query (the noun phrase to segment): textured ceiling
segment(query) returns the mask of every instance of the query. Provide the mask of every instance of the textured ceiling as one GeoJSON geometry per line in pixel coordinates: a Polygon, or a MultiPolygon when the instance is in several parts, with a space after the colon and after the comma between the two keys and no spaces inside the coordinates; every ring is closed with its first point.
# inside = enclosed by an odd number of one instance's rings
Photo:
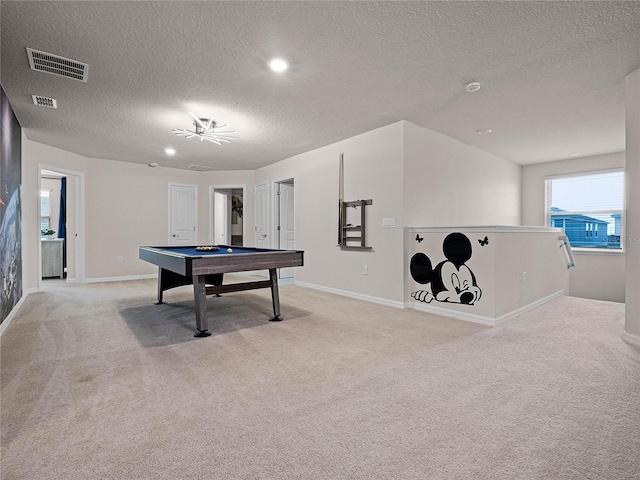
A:
{"type": "Polygon", "coordinates": [[[454,2],[285,2],[93,1],[73,2],[1,1],[1,83],[29,139],[90,157],[142,163],[155,162],[180,169],[199,164],[215,170],[252,169],[404,119],[521,164],[561,159],[578,152],[581,156],[624,151],[624,76],[640,66],[640,2],[544,2],[532,1],[454,2]],[[88,83],[30,70],[26,51],[27,46],[89,64],[88,83]],[[227,124],[238,133],[235,142],[223,146],[174,136],[172,129],[193,127],[188,111],[227,124]],[[266,62],[275,55],[287,58],[292,67],[282,75],[271,72],[266,62]],[[31,94],[56,98],[57,110],[33,105],[31,94]],[[481,91],[467,94],[464,86],[473,80],[482,83],[481,91]],[[163,153],[165,146],[177,149],[172,158],[163,153]],[[484,136],[475,132],[486,127],[494,131],[484,136]]]}

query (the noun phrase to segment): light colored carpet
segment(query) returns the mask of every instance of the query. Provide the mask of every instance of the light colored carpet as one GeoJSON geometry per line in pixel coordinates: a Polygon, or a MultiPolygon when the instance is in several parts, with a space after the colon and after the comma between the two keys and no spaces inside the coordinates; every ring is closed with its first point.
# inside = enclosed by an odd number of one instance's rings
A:
{"type": "Polygon", "coordinates": [[[46,291],[29,296],[1,339],[1,375],[2,479],[74,480],[121,479],[597,479],[640,479],[640,349],[622,342],[624,308],[621,304],[562,297],[494,329],[409,310],[398,310],[290,285],[281,285],[282,323],[269,323],[271,308],[268,290],[232,293],[208,300],[211,337],[196,340],[192,290],[187,286],[165,293],[166,305],[154,305],[156,283],[144,281],[81,285],[47,284],[46,291]]]}

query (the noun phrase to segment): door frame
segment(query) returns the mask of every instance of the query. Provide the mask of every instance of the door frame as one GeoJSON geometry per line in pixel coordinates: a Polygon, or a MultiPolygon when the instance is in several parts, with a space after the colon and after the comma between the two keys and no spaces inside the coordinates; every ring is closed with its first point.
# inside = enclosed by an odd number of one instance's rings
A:
{"type": "Polygon", "coordinates": [[[173,186],[184,187],[193,187],[194,191],[194,240],[197,245],[198,238],[198,184],[189,184],[174,182],[168,182],[168,208],[167,212],[168,218],[168,229],[167,233],[168,237],[168,241],[167,245],[172,245],[171,228],[172,227],[171,220],[171,213],[172,207],[171,203],[172,201],[171,190],[173,186]]]}
{"type": "MultiPolygon", "coordinates": [[[[75,190],[74,194],[75,200],[75,222],[76,226],[75,249],[75,283],[85,283],[86,280],[85,275],[85,173],[70,170],[56,166],[40,163],[38,163],[38,178],[37,182],[38,186],[37,217],[37,232],[41,230],[40,226],[41,210],[40,193],[42,186],[42,170],[51,170],[69,176],[75,177],[75,190]]],[[[38,291],[42,290],[42,247],[40,237],[38,237],[37,248],[38,256],[38,291]]]]}
{"type": "MultiPolygon", "coordinates": [[[[273,210],[272,219],[273,243],[272,248],[280,249],[282,241],[281,236],[281,231],[278,230],[278,225],[280,222],[280,207],[279,184],[292,184],[295,192],[295,175],[284,176],[284,177],[272,180],[273,186],[272,190],[273,194],[272,198],[273,210]]],[[[292,281],[295,277],[295,268],[288,267],[286,274],[291,274],[281,277],[283,268],[278,269],[278,277],[285,281],[292,281]]],[[[294,233],[296,228],[295,221],[295,212],[294,215],[294,233]]],[[[294,192],[294,213],[295,211],[295,199],[296,197],[294,192]]]]}
{"type": "MultiPolygon", "coordinates": [[[[214,219],[215,211],[214,206],[215,190],[223,190],[242,189],[243,200],[243,204],[246,204],[246,184],[232,184],[230,185],[209,185],[209,213],[208,217],[209,221],[209,243],[214,245],[215,231],[215,224],[214,219]]],[[[247,233],[245,220],[246,216],[246,212],[242,214],[243,246],[245,242],[247,233]]],[[[230,234],[230,229],[228,228],[229,236],[230,234]]]]}
{"type": "Polygon", "coordinates": [[[229,192],[221,189],[214,190],[213,211],[213,238],[210,243],[214,245],[230,245],[229,236],[230,224],[229,226],[230,220],[228,212],[229,210],[229,192]],[[218,214],[222,216],[222,219],[218,218],[218,214]],[[217,205],[220,200],[221,205],[217,205]],[[220,239],[216,238],[220,235],[220,239]]]}
{"type": "Polygon", "coordinates": [[[269,180],[254,184],[254,245],[258,247],[257,226],[259,213],[258,204],[257,206],[258,199],[257,190],[259,186],[266,185],[266,200],[267,204],[265,208],[265,229],[267,240],[265,248],[273,248],[273,243],[272,238],[268,238],[268,232],[273,231],[269,226],[273,223],[270,217],[269,203],[271,200],[270,194],[271,186],[269,180]]]}

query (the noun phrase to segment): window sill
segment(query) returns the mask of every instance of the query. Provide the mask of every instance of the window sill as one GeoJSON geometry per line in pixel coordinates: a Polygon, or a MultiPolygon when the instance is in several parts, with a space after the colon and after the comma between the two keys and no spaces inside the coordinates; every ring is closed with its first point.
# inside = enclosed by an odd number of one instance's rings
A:
{"type": "Polygon", "coordinates": [[[572,247],[572,252],[577,255],[595,255],[616,256],[620,256],[625,254],[624,250],[620,249],[613,250],[613,249],[586,248],[577,247],[572,247]]]}

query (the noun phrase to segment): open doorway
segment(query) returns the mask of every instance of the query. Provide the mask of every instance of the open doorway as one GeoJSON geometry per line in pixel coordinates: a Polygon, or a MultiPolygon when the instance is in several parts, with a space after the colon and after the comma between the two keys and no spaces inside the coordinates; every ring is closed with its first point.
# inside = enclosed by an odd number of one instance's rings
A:
{"type": "Polygon", "coordinates": [[[244,186],[212,186],[210,189],[210,203],[211,219],[210,242],[215,245],[223,245],[244,246],[244,213],[243,208],[245,195],[244,186]]]}
{"type": "Polygon", "coordinates": [[[84,283],[84,230],[82,201],[84,194],[84,174],[80,173],[43,165],[39,165],[39,187],[38,222],[40,233],[40,241],[38,251],[39,283],[40,290],[44,280],[57,279],[62,281],[84,283]]]}
{"type": "MultiPolygon", "coordinates": [[[[275,199],[274,203],[275,233],[275,247],[284,250],[291,250],[295,249],[295,233],[294,210],[294,179],[290,178],[283,180],[274,182],[275,199]]],[[[279,278],[294,278],[294,268],[281,268],[279,271],[279,278]]]]}

